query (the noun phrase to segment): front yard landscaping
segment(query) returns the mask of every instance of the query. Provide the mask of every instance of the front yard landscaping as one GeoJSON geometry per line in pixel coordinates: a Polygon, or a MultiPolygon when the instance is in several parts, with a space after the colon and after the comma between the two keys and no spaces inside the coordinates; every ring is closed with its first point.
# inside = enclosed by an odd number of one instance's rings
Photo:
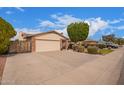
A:
{"type": "Polygon", "coordinates": [[[113,50],[109,49],[100,49],[99,48],[98,53],[103,55],[113,52],[113,50]]]}
{"type": "Polygon", "coordinates": [[[85,53],[94,54],[96,54],[105,55],[114,51],[114,50],[106,48],[100,49],[96,47],[90,47],[86,49],[85,48],[85,53]]]}
{"type": "Polygon", "coordinates": [[[106,48],[108,47],[104,48],[100,48],[97,46],[89,46],[85,48],[83,45],[77,45],[79,44],[75,45],[72,47],[72,49],[73,51],[82,53],[95,54],[101,55],[105,55],[114,51],[114,49],[112,48],[106,48]]]}

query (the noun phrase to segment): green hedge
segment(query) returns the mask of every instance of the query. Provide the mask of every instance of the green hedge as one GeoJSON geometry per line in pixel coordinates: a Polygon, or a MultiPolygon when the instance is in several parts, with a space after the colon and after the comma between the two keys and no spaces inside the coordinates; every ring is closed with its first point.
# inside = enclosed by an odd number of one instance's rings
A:
{"type": "Polygon", "coordinates": [[[98,52],[98,48],[95,46],[88,46],[87,51],[89,52],[87,53],[93,54],[97,54],[98,52]]]}
{"type": "Polygon", "coordinates": [[[101,49],[106,48],[106,45],[102,44],[100,44],[97,46],[101,49]]]}
{"type": "Polygon", "coordinates": [[[88,37],[89,31],[89,25],[87,23],[83,22],[74,22],[76,23],[71,23],[71,24],[67,26],[67,32],[69,37],[72,42],[75,42],[87,40],[85,39],[88,37]]]}
{"type": "Polygon", "coordinates": [[[80,52],[84,52],[84,47],[80,45],[79,47],[78,45],[78,51],[80,52]]]}
{"type": "Polygon", "coordinates": [[[72,46],[72,49],[77,52],[84,52],[84,47],[82,45],[78,45],[76,44],[72,46]]]}

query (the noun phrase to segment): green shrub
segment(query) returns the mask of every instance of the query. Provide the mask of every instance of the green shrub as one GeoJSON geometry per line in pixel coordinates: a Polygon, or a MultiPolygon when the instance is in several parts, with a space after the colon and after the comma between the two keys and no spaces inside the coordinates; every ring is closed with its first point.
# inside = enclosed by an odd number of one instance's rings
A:
{"type": "Polygon", "coordinates": [[[88,46],[87,51],[89,52],[87,53],[93,54],[97,54],[98,52],[97,53],[98,49],[96,46],[88,46]]]}
{"type": "Polygon", "coordinates": [[[73,44],[72,47],[73,51],[76,51],[77,46],[75,45],[77,44],[73,44]]]}
{"type": "Polygon", "coordinates": [[[84,47],[80,45],[78,47],[78,52],[84,52],[84,47]]]}
{"type": "Polygon", "coordinates": [[[107,49],[100,49],[99,52],[99,54],[105,55],[106,54],[113,52],[113,50],[107,49]]]}
{"type": "Polygon", "coordinates": [[[71,41],[74,42],[82,41],[86,40],[87,36],[88,38],[89,30],[89,25],[87,23],[83,22],[77,22],[73,23],[72,22],[69,26],[68,24],[67,31],[68,35],[71,41]]]}
{"type": "Polygon", "coordinates": [[[73,51],[80,52],[84,52],[84,47],[82,45],[74,44],[72,47],[73,51]]]}
{"type": "Polygon", "coordinates": [[[78,49],[78,45],[75,45],[74,51],[78,52],[79,50],[78,49]]]}
{"type": "Polygon", "coordinates": [[[0,17],[0,54],[5,54],[8,50],[10,43],[10,39],[16,35],[16,31],[14,29],[12,25],[5,20],[0,17]]]}
{"type": "Polygon", "coordinates": [[[102,44],[100,44],[97,46],[101,49],[106,48],[106,45],[102,44]]]}
{"type": "Polygon", "coordinates": [[[3,54],[7,52],[8,51],[8,47],[10,44],[10,42],[8,38],[6,38],[1,42],[0,47],[0,54],[3,54]]]}

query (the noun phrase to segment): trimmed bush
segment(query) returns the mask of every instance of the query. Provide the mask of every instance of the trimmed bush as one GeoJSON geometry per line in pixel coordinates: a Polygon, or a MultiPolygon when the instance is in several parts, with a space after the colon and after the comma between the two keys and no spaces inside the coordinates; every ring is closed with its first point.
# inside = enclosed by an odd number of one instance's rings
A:
{"type": "Polygon", "coordinates": [[[78,52],[84,52],[84,47],[80,45],[79,47],[78,45],[78,52]]]}
{"type": "Polygon", "coordinates": [[[73,51],[80,52],[84,52],[84,47],[82,45],[74,44],[72,47],[73,51]]]}
{"type": "Polygon", "coordinates": [[[88,38],[89,30],[89,25],[87,23],[83,22],[76,22],[74,23],[70,23],[72,24],[68,25],[67,30],[68,35],[71,41],[77,43],[75,42],[82,41],[86,40],[87,36],[88,38]]]}
{"type": "Polygon", "coordinates": [[[88,46],[87,51],[89,52],[87,53],[93,54],[97,54],[98,52],[97,53],[98,49],[96,46],[88,46]]]}
{"type": "Polygon", "coordinates": [[[102,44],[100,44],[97,46],[101,49],[106,48],[106,45],[102,44]]]}
{"type": "Polygon", "coordinates": [[[72,47],[73,51],[76,51],[77,46],[75,45],[77,44],[73,44],[72,47]]]}

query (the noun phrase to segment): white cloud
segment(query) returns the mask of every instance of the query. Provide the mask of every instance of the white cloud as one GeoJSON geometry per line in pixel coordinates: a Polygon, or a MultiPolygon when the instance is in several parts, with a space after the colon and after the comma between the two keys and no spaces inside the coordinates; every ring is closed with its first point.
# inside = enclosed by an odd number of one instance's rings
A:
{"type": "Polygon", "coordinates": [[[54,28],[56,31],[61,32],[66,36],[67,36],[67,30],[66,32],[67,26],[68,25],[71,23],[75,22],[84,21],[82,19],[74,17],[71,15],[66,15],[56,14],[58,15],[55,14],[50,16],[52,17],[50,18],[52,18],[56,21],[52,22],[48,20],[42,21],[40,19],[40,23],[39,26],[42,27],[46,28],[47,27],[54,28]]]}
{"type": "Polygon", "coordinates": [[[24,32],[28,34],[35,34],[40,32],[42,31],[38,28],[34,29],[24,28],[16,28],[15,30],[18,32],[24,32]]]}
{"type": "Polygon", "coordinates": [[[56,25],[54,23],[48,20],[44,20],[46,21],[41,21],[39,26],[42,27],[54,27],[56,25]]]}
{"type": "Polygon", "coordinates": [[[124,25],[120,25],[122,26],[109,26],[110,29],[116,31],[120,30],[124,30],[124,25]]]}
{"type": "Polygon", "coordinates": [[[114,20],[110,22],[111,24],[115,24],[120,22],[122,20],[114,20]]]}
{"type": "Polygon", "coordinates": [[[87,19],[84,21],[83,19],[75,17],[71,15],[57,15],[55,14],[50,16],[56,21],[52,22],[47,20],[48,21],[41,21],[40,26],[44,27],[48,26],[46,27],[51,27],[57,29],[58,29],[58,31],[65,33],[63,34],[67,36],[67,30],[66,32],[67,26],[68,25],[71,23],[78,22],[83,22],[83,21],[89,24],[90,26],[89,36],[93,36],[95,33],[104,29],[108,26],[108,22],[104,20],[103,21],[100,17],[96,18],[91,18],[87,19]]]}
{"type": "Polygon", "coordinates": [[[109,25],[110,24],[114,24],[119,23],[123,21],[124,21],[124,19],[120,18],[120,19],[108,20],[109,25]]]}
{"type": "Polygon", "coordinates": [[[74,17],[71,15],[63,15],[59,13],[60,14],[55,15],[57,14],[51,15],[51,19],[52,18],[56,21],[52,22],[48,20],[42,21],[40,21],[40,25],[39,23],[40,27],[42,27],[46,28],[47,27],[54,28],[54,30],[60,32],[58,33],[63,33],[63,35],[68,36],[67,33],[67,25],[68,25],[73,22],[77,22],[82,20],[81,19],[74,17]]]}
{"type": "Polygon", "coordinates": [[[64,36],[68,37],[67,30],[67,28],[63,28],[65,29],[57,29],[54,31],[60,32],[58,33],[63,33],[64,36]]]}
{"type": "Polygon", "coordinates": [[[17,28],[15,29],[17,33],[17,35],[13,38],[11,39],[14,40],[19,38],[19,32],[23,32],[27,34],[34,34],[41,33],[41,30],[38,28],[34,29],[24,28],[17,28]]]}
{"type": "Polygon", "coordinates": [[[108,20],[104,20],[100,17],[94,18],[88,18],[86,19],[75,17],[74,16],[65,14],[66,15],[58,14],[54,14],[50,16],[53,20],[54,21],[45,20],[46,21],[41,20],[43,21],[40,21],[40,27],[47,29],[46,28],[46,27],[53,28],[59,31],[65,33],[63,34],[67,36],[67,30],[66,32],[67,27],[70,23],[79,22],[83,22],[83,21],[89,24],[90,25],[89,32],[89,36],[93,36],[94,35],[98,32],[101,31],[102,34],[107,34],[105,33],[104,32],[105,29],[109,29],[109,32],[113,33],[114,31],[118,29],[119,30],[124,29],[124,27],[113,27],[112,24],[120,23],[120,22],[124,21],[124,19],[119,18],[121,19],[108,20]]]}
{"type": "Polygon", "coordinates": [[[9,14],[7,15],[14,13],[11,11],[7,11],[4,13],[9,14]]]}
{"type": "Polygon", "coordinates": [[[24,9],[19,7],[16,7],[16,9],[22,12],[24,12],[24,9]]]}
{"type": "MultiPolygon", "coordinates": [[[[121,26],[115,27],[111,25],[114,24],[115,24],[120,22],[124,20],[123,19],[111,20],[113,21],[109,20],[104,20],[100,17],[94,18],[88,18],[84,20],[85,19],[81,18],[75,17],[71,15],[67,15],[66,13],[66,15],[58,14],[57,15],[55,14],[53,15],[51,15],[52,21],[48,20],[39,20],[39,24],[38,28],[34,29],[22,28],[16,28],[16,31],[19,32],[21,31],[29,34],[34,34],[42,32],[41,29],[46,29],[44,30],[51,28],[59,32],[65,34],[63,35],[68,36],[67,31],[67,27],[70,23],[79,22],[83,22],[83,21],[89,24],[90,28],[89,29],[89,36],[93,36],[94,35],[98,32],[101,31],[101,33],[105,35],[106,34],[110,34],[117,30],[117,31],[120,30],[124,30],[124,26],[123,25],[121,26]],[[104,32],[105,29],[109,29],[109,31],[108,32],[104,32]]],[[[14,38],[18,38],[18,33],[17,36],[14,38]]]]}
{"type": "Polygon", "coordinates": [[[54,22],[47,20],[43,20],[45,21],[40,20],[39,26],[42,27],[46,27],[59,28],[63,28],[68,27],[66,26],[73,22],[77,22],[82,21],[81,19],[74,17],[71,15],[57,15],[53,14],[55,15],[51,15],[51,19],[52,17],[55,21],[54,22]]]}
{"type": "Polygon", "coordinates": [[[124,26],[120,26],[116,27],[116,29],[120,30],[124,30],[124,26]]]}
{"type": "Polygon", "coordinates": [[[89,36],[93,36],[96,32],[100,31],[108,27],[108,23],[104,20],[100,19],[102,18],[100,17],[96,18],[91,18],[86,20],[88,21],[90,25],[89,36]]]}
{"type": "Polygon", "coordinates": [[[57,14],[55,14],[51,15],[52,18],[56,19],[58,17],[57,14]]]}
{"type": "Polygon", "coordinates": [[[84,21],[82,19],[78,18],[75,17],[71,15],[66,15],[68,14],[64,15],[57,15],[53,14],[55,15],[51,15],[52,18],[56,20],[55,23],[57,27],[65,27],[70,24],[70,23],[84,21]]]}

